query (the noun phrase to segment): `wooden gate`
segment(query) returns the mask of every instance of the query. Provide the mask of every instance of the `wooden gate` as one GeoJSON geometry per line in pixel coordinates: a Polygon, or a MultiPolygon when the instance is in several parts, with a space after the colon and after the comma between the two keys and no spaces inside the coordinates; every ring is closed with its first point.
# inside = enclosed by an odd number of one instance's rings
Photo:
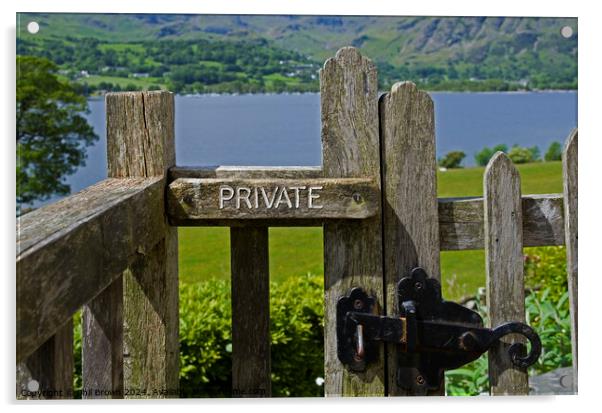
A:
{"type": "MultiPolygon", "coordinates": [[[[577,130],[569,136],[563,157],[564,194],[522,195],[519,174],[506,155],[497,152],[485,170],[483,197],[437,199],[434,114],[432,99],[410,82],[397,83],[379,99],[376,66],[353,48],[343,48],[323,65],[320,76],[323,167],[239,167],[195,168],[175,166],[174,101],[170,92],[131,92],[106,95],[109,178],[79,193],[20,217],[17,229],[17,396],[29,398],[71,398],[73,378],[73,314],[83,306],[83,388],[100,390],[83,393],[83,398],[178,397],[178,309],[177,226],[229,226],[231,231],[233,396],[271,396],[270,366],[268,226],[324,226],[325,388],[326,396],[369,396],[406,395],[395,380],[399,354],[393,346],[381,346],[378,361],[359,374],[344,367],[336,356],[336,301],[352,287],[361,286],[375,296],[382,315],[396,315],[395,284],[414,267],[421,266],[433,277],[440,278],[440,250],[486,249],[487,301],[492,325],[507,321],[525,321],[522,247],[566,244],[573,333],[573,356],[576,381],[577,287],[577,130]]],[[[513,366],[501,344],[489,352],[489,372],[492,394],[528,394],[528,373],[513,366]]]]}

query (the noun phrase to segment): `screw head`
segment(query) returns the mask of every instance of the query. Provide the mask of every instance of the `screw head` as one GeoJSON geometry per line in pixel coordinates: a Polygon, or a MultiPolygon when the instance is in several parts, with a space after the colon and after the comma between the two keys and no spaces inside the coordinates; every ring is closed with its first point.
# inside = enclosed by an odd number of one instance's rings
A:
{"type": "Polygon", "coordinates": [[[417,375],[415,380],[417,384],[422,386],[423,385],[425,384],[425,380],[423,376],[421,375],[417,375]]]}
{"type": "Polygon", "coordinates": [[[422,282],[419,281],[414,284],[414,287],[417,292],[418,291],[422,290],[424,286],[422,282]]]}
{"type": "Polygon", "coordinates": [[[353,308],[356,310],[360,310],[364,308],[364,304],[362,300],[360,299],[355,299],[353,303],[353,308]]]}

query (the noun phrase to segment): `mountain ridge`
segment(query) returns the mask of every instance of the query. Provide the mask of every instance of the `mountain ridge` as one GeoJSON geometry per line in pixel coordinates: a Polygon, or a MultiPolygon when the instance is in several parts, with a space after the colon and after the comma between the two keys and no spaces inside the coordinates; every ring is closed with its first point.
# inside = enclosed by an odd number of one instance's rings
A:
{"type": "Polygon", "coordinates": [[[203,39],[240,41],[247,39],[265,39],[278,47],[302,54],[315,61],[323,61],[334,54],[340,47],[351,45],[359,48],[363,54],[378,63],[380,72],[398,77],[405,74],[404,68],[424,79],[434,79],[437,75],[446,80],[496,79],[523,84],[531,83],[534,88],[549,85],[576,89],[577,69],[578,22],[576,18],[478,17],[339,16],[273,15],[107,14],[63,14],[23,13],[18,15],[18,35],[22,38],[78,38],[91,37],[110,42],[162,41],[203,39]],[[40,24],[40,32],[34,36],[26,32],[26,21],[35,20],[40,24]],[[560,35],[563,26],[572,27],[573,35],[567,39],[560,35]]]}

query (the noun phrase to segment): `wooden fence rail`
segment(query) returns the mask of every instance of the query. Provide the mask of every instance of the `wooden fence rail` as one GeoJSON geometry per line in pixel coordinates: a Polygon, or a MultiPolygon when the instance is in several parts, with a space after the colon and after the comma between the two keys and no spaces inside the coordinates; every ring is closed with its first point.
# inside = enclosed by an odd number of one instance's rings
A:
{"type": "Polygon", "coordinates": [[[69,320],[73,313],[108,287],[133,260],[139,251],[148,250],[160,240],[160,234],[147,224],[162,217],[164,180],[160,178],[135,179],[108,179],[92,186],[79,193],[20,217],[18,221],[17,262],[17,362],[21,361],[52,336],[55,331],[69,320]],[[147,220],[140,219],[141,213],[147,216],[147,220]]]}
{"type": "MultiPolygon", "coordinates": [[[[109,178],[79,193],[20,217],[17,229],[17,396],[28,398],[68,398],[72,396],[73,346],[72,315],[82,307],[83,398],[177,397],[179,372],[177,226],[231,226],[233,397],[267,397],[271,396],[270,365],[268,226],[324,226],[325,321],[325,392],[327,396],[443,395],[444,388],[426,393],[420,386],[400,389],[396,375],[415,376],[408,356],[395,346],[381,346],[378,360],[361,373],[347,369],[337,358],[336,325],[336,301],[352,287],[361,286],[376,298],[380,314],[396,315],[395,284],[415,266],[421,266],[434,278],[440,279],[440,250],[485,249],[489,314],[491,324],[524,320],[523,247],[566,244],[576,392],[577,372],[577,130],[570,135],[563,156],[564,194],[521,195],[519,173],[505,154],[495,154],[484,173],[484,197],[437,198],[433,100],[410,82],[399,83],[378,99],[376,66],[353,48],[342,48],[320,71],[323,160],[322,167],[175,167],[174,96],[167,92],[131,92],[106,95],[109,178]],[[31,381],[61,393],[31,394],[31,381]]],[[[505,350],[513,337],[489,351],[489,371],[491,394],[528,394],[528,374],[510,364],[505,350]]]]}

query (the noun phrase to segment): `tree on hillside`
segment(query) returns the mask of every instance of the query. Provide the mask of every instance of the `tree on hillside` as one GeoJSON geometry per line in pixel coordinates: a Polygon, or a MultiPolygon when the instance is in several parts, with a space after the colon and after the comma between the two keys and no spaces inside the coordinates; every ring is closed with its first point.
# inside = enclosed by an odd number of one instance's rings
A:
{"type": "Polygon", "coordinates": [[[18,209],[37,200],[44,200],[55,194],[60,195],[69,194],[70,188],[64,182],[64,177],[75,172],[76,168],[85,164],[85,147],[90,145],[98,138],[82,114],[89,112],[86,98],[77,93],[71,85],[60,80],[56,75],[57,66],[48,59],[30,56],[17,56],[16,125],[16,145],[17,153],[16,172],[17,204],[18,209]]]}

